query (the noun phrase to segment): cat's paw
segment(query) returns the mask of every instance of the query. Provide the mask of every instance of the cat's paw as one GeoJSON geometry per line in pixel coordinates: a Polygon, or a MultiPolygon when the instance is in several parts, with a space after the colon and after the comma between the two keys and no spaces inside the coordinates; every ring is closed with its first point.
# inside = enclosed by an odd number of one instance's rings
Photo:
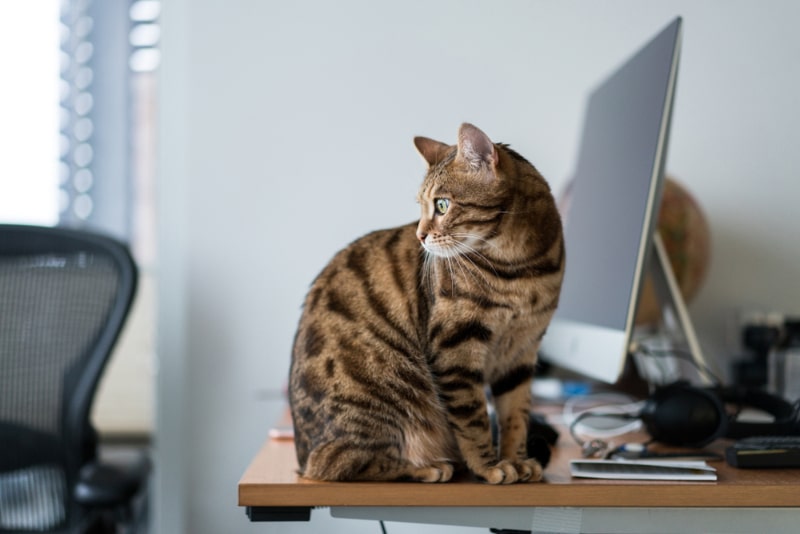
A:
{"type": "Polygon", "coordinates": [[[475,471],[475,474],[486,480],[489,484],[509,484],[517,482],[519,479],[519,474],[513,464],[507,460],[501,460],[495,464],[487,466],[479,471],[475,471]]]}
{"type": "Polygon", "coordinates": [[[433,465],[416,469],[413,478],[422,482],[433,483],[449,481],[452,477],[454,469],[452,465],[446,462],[438,462],[433,465]]]}
{"type": "Polygon", "coordinates": [[[518,474],[520,482],[537,482],[542,480],[543,476],[543,470],[540,463],[536,459],[531,458],[523,460],[512,462],[518,474]]]}

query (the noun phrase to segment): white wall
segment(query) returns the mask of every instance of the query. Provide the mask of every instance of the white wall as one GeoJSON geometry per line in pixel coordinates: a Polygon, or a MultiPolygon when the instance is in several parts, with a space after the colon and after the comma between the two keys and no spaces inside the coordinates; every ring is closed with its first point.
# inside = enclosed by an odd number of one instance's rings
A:
{"type": "MultiPolygon", "coordinates": [[[[800,3],[785,1],[548,2],[544,1],[315,1],[293,2],[175,0],[164,3],[161,106],[159,371],[157,517],[159,532],[345,532],[352,524],[318,517],[313,525],[247,526],[243,510],[236,508],[236,482],[282,408],[279,394],[287,375],[291,343],[303,295],[311,280],[335,250],[367,231],[411,221],[418,216],[414,196],[424,170],[410,140],[418,133],[453,142],[457,126],[467,119],[526,155],[559,190],[571,172],[586,92],[676,14],[684,16],[684,39],[668,169],[693,191],[708,215],[713,233],[713,263],[706,285],[690,308],[705,348],[715,355],[725,354],[728,321],[740,308],[800,312],[800,248],[797,243],[800,155],[800,41],[797,37],[800,3]]],[[[377,532],[377,525],[355,523],[366,532],[377,532]]]]}

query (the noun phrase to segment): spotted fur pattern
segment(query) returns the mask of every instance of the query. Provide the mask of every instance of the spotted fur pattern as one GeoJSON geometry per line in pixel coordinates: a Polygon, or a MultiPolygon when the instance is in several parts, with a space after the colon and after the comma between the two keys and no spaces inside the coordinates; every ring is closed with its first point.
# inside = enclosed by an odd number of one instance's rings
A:
{"type": "Polygon", "coordinates": [[[290,375],[290,399],[300,473],[307,478],[333,481],[384,480],[448,481],[460,465],[491,484],[541,480],[542,470],[536,460],[527,457],[525,443],[531,400],[530,389],[539,342],[557,305],[565,262],[561,223],[549,186],[533,166],[506,145],[492,143],[484,133],[468,123],[460,127],[455,147],[420,137],[414,141],[429,168],[418,195],[421,211],[420,222],[367,234],[340,251],[315,279],[306,299],[295,340],[290,375]],[[493,446],[487,409],[487,388],[497,413],[500,430],[499,446],[493,446]]]}

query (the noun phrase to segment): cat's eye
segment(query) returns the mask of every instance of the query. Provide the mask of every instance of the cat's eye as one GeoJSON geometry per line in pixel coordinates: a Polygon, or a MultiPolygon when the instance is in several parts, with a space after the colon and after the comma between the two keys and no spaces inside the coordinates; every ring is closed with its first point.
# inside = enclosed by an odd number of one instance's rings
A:
{"type": "Polygon", "coordinates": [[[444,215],[447,211],[449,207],[450,201],[444,198],[439,198],[434,200],[435,209],[437,214],[444,215]]]}

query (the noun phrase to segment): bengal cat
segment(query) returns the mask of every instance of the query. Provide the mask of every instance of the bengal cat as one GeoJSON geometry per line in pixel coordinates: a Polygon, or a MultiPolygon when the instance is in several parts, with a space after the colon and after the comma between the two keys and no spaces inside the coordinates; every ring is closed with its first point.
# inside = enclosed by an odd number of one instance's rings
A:
{"type": "Polygon", "coordinates": [[[481,130],[470,124],[460,126],[456,147],[418,136],[413,142],[429,166],[418,196],[422,216],[418,223],[370,233],[341,250],[315,279],[306,298],[294,344],[290,378],[290,400],[300,474],[311,479],[335,481],[386,480],[449,481],[456,465],[465,467],[492,485],[542,479],[542,467],[526,454],[526,434],[531,401],[531,383],[539,344],[558,302],[565,261],[561,222],[550,188],[534,166],[504,144],[494,144],[481,130]],[[496,411],[500,435],[497,450],[493,444],[487,407],[487,387],[496,411]]]}

